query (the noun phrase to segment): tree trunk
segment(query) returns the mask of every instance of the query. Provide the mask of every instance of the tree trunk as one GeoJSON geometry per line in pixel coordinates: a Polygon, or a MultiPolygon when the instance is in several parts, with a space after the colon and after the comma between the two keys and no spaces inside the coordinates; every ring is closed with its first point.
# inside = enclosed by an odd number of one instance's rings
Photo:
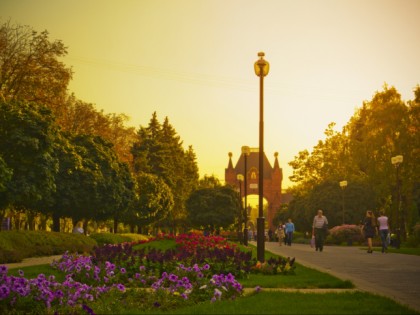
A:
{"type": "Polygon", "coordinates": [[[114,234],[117,234],[118,232],[118,222],[117,218],[114,217],[114,234]]]}
{"type": "Polygon", "coordinates": [[[40,225],[40,229],[44,231],[46,231],[47,227],[47,223],[48,217],[47,215],[41,214],[40,225]]]}
{"type": "Polygon", "coordinates": [[[52,217],[53,221],[52,231],[56,232],[60,232],[60,216],[58,214],[54,213],[53,213],[52,217]]]}

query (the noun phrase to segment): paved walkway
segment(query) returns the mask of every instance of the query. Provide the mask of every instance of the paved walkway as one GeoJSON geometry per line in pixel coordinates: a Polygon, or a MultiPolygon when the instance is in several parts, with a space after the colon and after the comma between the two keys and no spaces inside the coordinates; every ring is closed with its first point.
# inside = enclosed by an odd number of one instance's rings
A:
{"type": "Polygon", "coordinates": [[[0,264],[1,265],[6,265],[9,269],[16,268],[20,268],[30,266],[46,264],[49,264],[53,262],[53,260],[58,260],[63,256],[61,255],[56,255],[54,256],[36,257],[23,259],[22,262],[18,263],[0,264]]]}
{"type": "MultiPolygon", "coordinates": [[[[286,257],[295,257],[297,263],[325,272],[329,273],[343,280],[349,280],[353,282],[358,289],[385,296],[404,304],[420,312],[420,256],[374,252],[371,255],[357,247],[325,246],[323,252],[317,252],[308,245],[302,244],[292,244],[292,246],[280,246],[275,242],[265,242],[265,249],[274,253],[286,257]]],[[[255,241],[250,243],[256,245],[255,241]]]]}

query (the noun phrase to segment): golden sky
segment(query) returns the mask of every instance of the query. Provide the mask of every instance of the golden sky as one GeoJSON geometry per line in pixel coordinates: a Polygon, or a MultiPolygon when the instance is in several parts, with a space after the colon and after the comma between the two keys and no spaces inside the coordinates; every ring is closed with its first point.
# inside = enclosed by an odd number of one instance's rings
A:
{"type": "Polygon", "coordinates": [[[293,173],[288,164],[303,149],[311,150],[324,137],[323,133],[330,122],[337,122],[336,130],[340,130],[358,108],[386,83],[395,86],[405,101],[413,98],[412,90],[420,81],[420,0],[147,0],[1,0],[0,5],[0,16],[2,23],[10,18],[12,22],[29,25],[38,31],[48,30],[52,39],[61,39],[68,48],[68,55],[64,61],[75,73],[69,89],[81,100],[92,103],[107,113],[124,113],[131,117],[129,124],[136,127],[147,124],[155,110],[161,123],[167,115],[186,147],[191,144],[196,152],[200,175],[214,175],[223,181],[228,161],[228,152],[232,152],[235,165],[243,145],[258,147],[259,115],[259,80],[254,73],[253,66],[259,51],[264,51],[270,64],[270,72],[265,80],[264,120],[265,124],[265,151],[270,163],[274,162],[274,152],[279,152],[279,161],[284,173],[283,188],[291,185],[287,177],[293,173]]]}

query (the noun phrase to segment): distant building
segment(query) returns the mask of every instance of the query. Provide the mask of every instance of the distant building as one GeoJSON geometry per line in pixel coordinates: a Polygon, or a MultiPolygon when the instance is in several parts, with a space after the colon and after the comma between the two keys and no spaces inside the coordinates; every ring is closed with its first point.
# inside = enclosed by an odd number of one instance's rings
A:
{"type": "MultiPolygon", "coordinates": [[[[267,219],[268,227],[274,230],[275,228],[272,223],[274,217],[282,202],[282,198],[290,199],[289,195],[285,194],[282,194],[282,186],[283,174],[282,170],[279,166],[277,151],[274,155],[275,159],[273,168],[264,153],[263,165],[264,169],[263,188],[263,196],[268,203],[268,208],[267,219]]],[[[241,174],[246,177],[247,181],[246,195],[258,195],[259,193],[258,185],[259,181],[259,148],[251,148],[250,154],[247,158],[247,169],[245,175],[245,158],[243,154],[241,154],[234,168],[233,166],[232,159],[232,153],[229,153],[229,159],[228,166],[225,170],[225,183],[235,187],[239,187],[239,182],[236,175],[241,174]]],[[[241,193],[243,198],[245,195],[245,189],[242,189],[241,193]]]]}

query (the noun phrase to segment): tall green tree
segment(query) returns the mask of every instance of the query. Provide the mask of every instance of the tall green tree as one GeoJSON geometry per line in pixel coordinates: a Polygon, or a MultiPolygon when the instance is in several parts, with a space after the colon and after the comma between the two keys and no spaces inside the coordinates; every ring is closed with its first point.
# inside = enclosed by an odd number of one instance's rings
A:
{"type": "Polygon", "coordinates": [[[143,226],[152,224],[156,224],[168,217],[171,213],[174,205],[174,201],[172,192],[168,185],[159,177],[155,175],[146,173],[140,173],[136,178],[136,187],[138,199],[134,206],[134,210],[132,220],[136,222],[140,231],[143,226]]]}
{"type": "Polygon", "coordinates": [[[156,111],[152,117],[147,127],[140,127],[137,134],[138,139],[134,144],[132,149],[133,159],[133,166],[134,172],[138,174],[142,172],[155,175],[161,178],[170,188],[174,197],[174,209],[163,224],[175,228],[182,225],[185,221],[186,216],[185,203],[190,194],[196,187],[198,183],[198,169],[195,154],[191,146],[186,150],[183,149],[183,144],[170,122],[166,117],[163,124],[158,121],[156,111]]]}
{"type": "Polygon", "coordinates": [[[21,209],[39,210],[46,206],[56,188],[55,183],[55,176],[58,170],[58,160],[54,155],[54,144],[57,138],[58,130],[51,112],[48,108],[32,103],[17,101],[0,101],[0,150],[7,172],[12,178],[6,182],[6,187],[0,194],[1,203],[3,208],[9,205],[21,209]]]}

